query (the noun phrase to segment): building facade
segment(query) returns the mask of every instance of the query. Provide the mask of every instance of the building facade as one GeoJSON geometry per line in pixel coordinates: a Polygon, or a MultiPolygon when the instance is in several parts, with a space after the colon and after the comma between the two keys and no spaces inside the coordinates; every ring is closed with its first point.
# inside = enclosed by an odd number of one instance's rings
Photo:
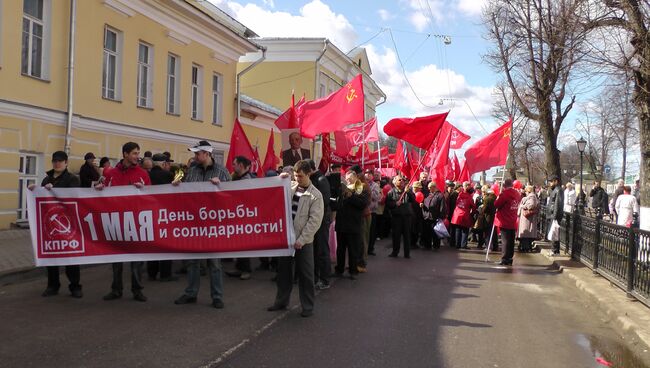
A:
{"type": "Polygon", "coordinates": [[[187,0],[0,0],[0,229],[27,220],[25,189],[30,184],[40,182],[49,168],[51,152],[65,149],[69,152],[71,172],[77,172],[87,151],[99,157],[108,156],[114,164],[121,158],[121,146],[128,141],[138,142],[142,151],[170,152],[175,162],[185,162],[191,157],[186,148],[201,139],[210,140],[217,148],[216,158],[221,159],[226,155],[236,111],[237,62],[240,57],[260,49],[250,38],[257,35],[205,1],[187,0]],[[75,51],[69,55],[70,45],[75,51]]]}
{"type": "MultiPolygon", "coordinates": [[[[358,74],[363,75],[366,120],[374,117],[377,106],[386,101],[386,96],[372,78],[372,73],[365,49],[357,47],[346,54],[326,38],[256,38],[255,42],[266,49],[264,61],[242,76],[240,88],[243,94],[283,111],[290,106],[292,93],[294,93],[296,102],[304,95],[307,101],[324,97],[339,89],[358,74]]],[[[251,142],[268,138],[268,132],[274,127],[271,123],[264,130],[259,124],[254,127],[250,126],[245,128],[251,142]]],[[[250,52],[241,58],[238,69],[242,70],[261,58],[262,51],[250,52]]],[[[312,145],[312,157],[319,158],[321,152],[319,143],[312,145]]],[[[281,138],[278,133],[275,139],[278,153],[281,138]]],[[[246,126],[248,121],[242,117],[241,122],[246,126]]]]}

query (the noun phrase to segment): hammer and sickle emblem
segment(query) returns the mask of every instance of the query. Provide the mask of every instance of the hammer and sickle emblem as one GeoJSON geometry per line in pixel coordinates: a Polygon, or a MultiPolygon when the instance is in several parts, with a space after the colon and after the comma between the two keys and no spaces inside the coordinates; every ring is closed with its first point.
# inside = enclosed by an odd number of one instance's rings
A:
{"type": "Polygon", "coordinates": [[[348,92],[346,96],[346,99],[349,105],[354,99],[358,97],[355,89],[350,87],[350,85],[348,85],[348,92]]]}
{"type": "Polygon", "coordinates": [[[511,128],[506,128],[504,131],[503,137],[505,138],[506,137],[511,137],[511,128]]]}
{"type": "Polygon", "coordinates": [[[50,232],[50,236],[56,234],[60,234],[62,235],[71,233],[71,224],[69,219],[65,216],[59,216],[58,214],[54,214],[48,219],[55,224],[50,232]]]}

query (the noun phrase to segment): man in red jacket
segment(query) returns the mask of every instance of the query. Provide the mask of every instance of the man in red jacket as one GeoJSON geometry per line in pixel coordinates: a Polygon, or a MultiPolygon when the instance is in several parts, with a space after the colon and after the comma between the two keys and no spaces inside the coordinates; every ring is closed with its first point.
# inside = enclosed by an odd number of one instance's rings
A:
{"type": "MultiPolygon", "coordinates": [[[[133,185],[138,188],[142,188],[146,185],[151,185],[149,174],[138,165],[139,159],[140,148],[138,144],[133,142],[128,142],[122,147],[123,158],[115,167],[105,174],[104,182],[95,186],[96,189],[101,190],[104,186],[109,187],[124,185],[133,185]]],[[[131,282],[133,297],[136,301],[145,302],[147,299],[142,292],[143,287],[141,281],[141,277],[143,266],[143,262],[131,262],[131,282]]],[[[104,300],[114,300],[122,297],[123,287],[122,275],[123,271],[123,263],[112,263],[113,275],[113,281],[111,287],[111,292],[103,297],[104,300]]]]}
{"type": "Polygon", "coordinates": [[[512,265],[514,253],[514,247],[518,207],[521,200],[521,196],[518,191],[512,188],[513,183],[512,179],[507,179],[503,182],[502,191],[495,201],[494,205],[496,209],[496,214],[494,222],[494,226],[499,227],[503,247],[502,252],[502,258],[499,265],[512,265]]]}

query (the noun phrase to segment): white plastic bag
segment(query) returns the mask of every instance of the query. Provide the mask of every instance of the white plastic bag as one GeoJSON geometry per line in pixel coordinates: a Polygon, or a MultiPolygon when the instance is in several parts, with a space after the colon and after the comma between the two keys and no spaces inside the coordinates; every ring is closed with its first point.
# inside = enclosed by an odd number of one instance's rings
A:
{"type": "Polygon", "coordinates": [[[557,220],[553,220],[548,232],[547,239],[550,241],[559,241],[560,236],[560,226],[557,220]]]}
{"type": "Polygon", "coordinates": [[[434,226],[434,231],[436,235],[440,238],[449,238],[450,236],[444,222],[440,219],[439,218],[434,226]]]}

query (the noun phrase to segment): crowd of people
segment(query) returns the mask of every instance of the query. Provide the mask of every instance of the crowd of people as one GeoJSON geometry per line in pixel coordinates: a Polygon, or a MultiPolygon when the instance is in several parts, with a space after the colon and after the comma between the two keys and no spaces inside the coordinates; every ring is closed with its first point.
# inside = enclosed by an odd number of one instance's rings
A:
{"type": "MultiPolygon", "coordinates": [[[[461,250],[468,249],[471,241],[479,249],[501,250],[500,266],[512,266],[517,238],[519,252],[534,251],[540,212],[545,204],[547,221],[560,220],[565,212],[573,212],[577,197],[572,185],[562,186],[558,177],[550,176],[548,187],[536,187],[508,179],[499,184],[458,183],[447,181],[442,189],[423,172],[411,180],[401,175],[390,177],[382,176],[379,171],[352,166],[344,169],[334,163],[326,175],[317,170],[314,160],[298,160],[294,166],[281,167],[264,175],[291,179],[292,220],[296,236],[294,257],[260,258],[257,270],[276,271],[277,296],[268,311],[282,310],[287,307],[294,282],[298,284],[303,317],[310,317],[313,313],[316,289],[329,289],[331,278],[348,278],[352,280],[369,271],[369,258],[378,254],[375,244],[378,239],[391,237],[393,249],[388,256],[410,258],[412,249],[421,249],[435,251],[445,246],[461,250]]],[[[113,168],[104,156],[96,166],[93,152],[87,153],[78,177],[67,170],[68,157],[65,152],[57,151],[52,156],[52,168],[40,185],[47,188],[93,187],[97,190],[122,185],[144,186],[170,184],[176,187],[184,182],[210,182],[216,186],[225,181],[252,180],[257,177],[251,170],[251,161],[241,155],[233,160],[233,174],[214,160],[212,146],[205,140],[187,149],[195,154],[186,165],[175,165],[168,152],[153,154],[147,151],[141,159],[139,144],[132,142],[125,143],[122,149],[123,158],[113,168]]],[[[187,274],[187,286],[174,304],[197,303],[200,276],[205,273],[209,276],[212,306],[219,309],[224,307],[223,274],[248,281],[254,271],[249,257],[234,260],[229,270],[222,270],[222,261],[233,261],[216,259],[183,261],[178,272],[187,274]]],[[[613,209],[624,224],[628,224],[637,202],[629,187],[621,186],[621,193],[615,194],[613,209]]],[[[149,280],[176,281],[172,261],[147,261],[146,270],[149,280]]],[[[130,262],[132,299],[142,302],[146,301],[142,279],[144,262],[130,262]]],[[[123,263],[113,263],[112,268],[113,277],[110,292],[103,297],[107,302],[123,296],[123,263]]],[[[79,266],[65,266],[65,272],[70,282],[69,287],[72,297],[82,298],[79,266]]],[[[610,211],[607,194],[597,182],[590,194],[592,207],[610,211]]],[[[43,296],[58,295],[60,284],[58,267],[47,267],[48,283],[43,296]]],[[[553,254],[559,253],[559,241],[553,241],[553,254]]]]}

